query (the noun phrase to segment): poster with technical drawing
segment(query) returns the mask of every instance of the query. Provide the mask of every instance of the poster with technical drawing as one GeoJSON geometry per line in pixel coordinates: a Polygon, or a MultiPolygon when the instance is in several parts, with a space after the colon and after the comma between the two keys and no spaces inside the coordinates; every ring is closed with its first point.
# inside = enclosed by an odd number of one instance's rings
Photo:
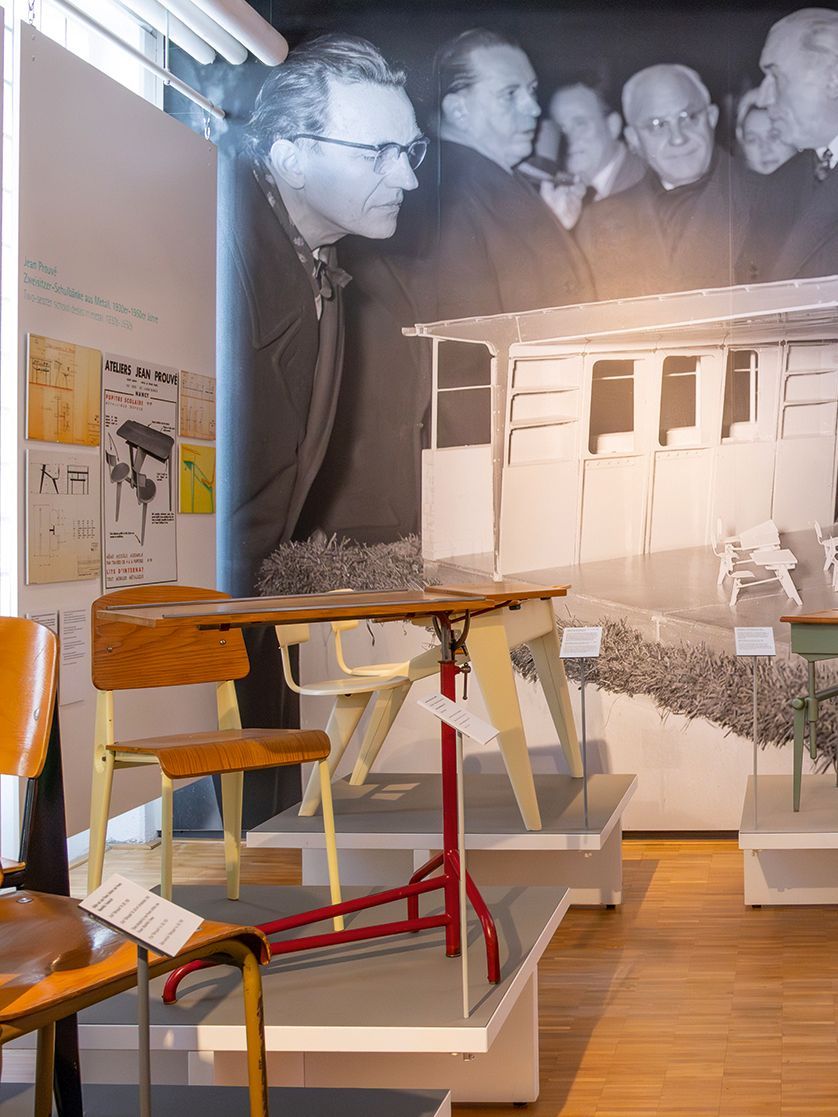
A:
{"type": "Polygon", "coordinates": [[[216,383],[215,378],[181,370],[180,379],[180,425],[179,432],[181,437],[197,438],[212,441],[216,436],[216,383]]]}
{"type": "Polygon", "coordinates": [[[26,580],[29,585],[98,578],[101,568],[101,532],[99,461],[95,454],[35,448],[27,450],[26,514],[27,520],[26,545],[26,580]]]}
{"type": "Polygon", "coordinates": [[[175,504],[175,438],[177,426],[178,370],[105,352],[103,363],[103,488],[105,567],[105,587],[109,589],[134,584],[173,581],[177,579],[175,504]]]}
{"type": "Polygon", "coordinates": [[[98,446],[100,439],[101,352],[95,349],[30,333],[27,340],[27,437],[35,440],[92,446],[98,446]]]}
{"type": "Polygon", "coordinates": [[[216,452],[214,446],[196,445],[183,443],[180,447],[180,512],[187,514],[211,514],[215,512],[215,470],[216,452]]]}

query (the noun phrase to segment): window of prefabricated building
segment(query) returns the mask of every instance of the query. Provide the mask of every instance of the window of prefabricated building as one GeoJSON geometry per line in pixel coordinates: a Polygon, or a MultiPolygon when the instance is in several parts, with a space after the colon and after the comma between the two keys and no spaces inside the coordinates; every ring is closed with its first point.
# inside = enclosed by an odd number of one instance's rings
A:
{"type": "Polygon", "coordinates": [[[438,347],[437,362],[435,412],[435,435],[434,444],[437,449],[491,444],[491,354],[485,345],[442,340],[438,347]]]}
{"type": "Polygon", "coordinates": [[[593,362],[591,377],[591,396],[589,442],[589,452],[595,455],[632,452],[634,448],[635,415],[634,410],[635,393],[634,389],[635,361],[627,359],[604,359],[593,362]]]}
{"type": "Polygon", "coordinates": [[[737,349],[729,351],[726,366],[721,437],[725,440],[742,440],[755,438],[759,399],[759,355],[756,349],[737,349]]]}
{"type": "Polygon", "coordinates": [[[697,441],[699,420],[698,411],[700,357],[693,355],[678,355],[665,356],[662,367],[659,433],[659,444],[665,447],[688,444],[697,441]]]}
{"type": "MultiPolygon", "coordinates": [[[[21,482],[18,447],[18,415],[23,403],[18,394],[18,237],[17,84],[16,59],[17,39],[28,23],[113,79],[162,109],[163,83],[119,47],[94,30],[77,21],[50,0],[8,0],[4,6],[5,17],[2,57],[3,94],[2,201],[2,260],[0,264],[0,442],[0,614],[17,614],[18,556],[18,487],[21,482]]],[[[160,64],[163,59],[163,38],[112,0],[84,0],[84,12],[152,60],[160,64]]],[[[19,780],[0,777],[0,850],[16,858],[19,817],[19,780]]]]}

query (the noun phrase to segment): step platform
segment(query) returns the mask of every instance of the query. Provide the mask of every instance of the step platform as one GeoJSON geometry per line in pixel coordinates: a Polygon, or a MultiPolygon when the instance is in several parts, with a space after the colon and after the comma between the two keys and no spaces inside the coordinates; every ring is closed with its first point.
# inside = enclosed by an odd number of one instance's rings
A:
{"type": "MultiPolygon", "coordinates": [[[[622,815],[637,787],[636,775],[596,774],[588,778],[588,812],[586,825],[582,779],[556,774],[535,774],[535,784],[543,825],[540,831],[526,831],[506,774],[466,773],[464,783],[465,822],[469,872],[481,886],[522,884],[569,887],[571,904],[619,905],[622,898],[622,815]]],[[[341,879],[348,884],[384,886],[403,883],[441,844],[440,775],[424,773],[373,773],[366,784],[352,787],[346,779],[335,781],[333,790],[341,879]]],[[[247,847],[303,849],[303,883],[319,885],[327,881],[322,816],[300,817],[293,806],[247,833],[247,847]]]]}
{"type": "MultiPolygon", "coordinates": [[[[502,980],[496,987],[487,982],[484,944],[479,923],[470,911],[468,943],[471,1016],[462,1017],[461,959],[444,956],[444,931],[437,929],[277,957],[262,973],[270,1085],[450,1090],[454,1101],[510,1103],[536,1101],[539,1088],[537,996],[537,964],[570,904],[567,889],[514,887],[483,890],[498,929],[502,980]]],[[[182,984],[176,1006],[161,1004],[162,979],[152,982],[151,1017],[152,1075],[157,1084],[246,1085],[245,1040],[239,975],[222,967],[192,975],[182,984]]],[[[133,990],[89,1009],[80,1015],[79,1034],[84,1082],[105,1084],[137,1081],[137,994],[133,990]]],[[[217,886],[176,886],[174,902],[214,920],[250,924],[326,905],[329,891],[319,887],[244,886],[239,902],[229,901],[217,886]]],[[[347,926],[404,918],[404,901],[347,917],[347,926]]],[[[6,1047],[5,1060],[25,1053],[34,1058],[35,1037],[27,1036],[6,1047]]],[[[442,910],[436,894],[423,898],[422,915],[442,910]]],[[[369,889],[345,889],[345,897],[369,893],[369,889]]]]}
{"type": "MultiPolygon", "coordinates": [[[[304,1088],[272,1088],[269,1093],[269,1112],[277,1117],[421,1117],[451,1117],[450,1095],[442,1091],[351,1090],[304,1088]]],[[[190,1114],[199,1114],[203,1117],[249,1117],[248,1091],[241,1087],[167,1086],[153,1086],[151,1100],[153,1117],[186,1117],[190,1114]]],[[[139,1107],[137,1085],[85,1086],[83,1090],[85,1117],[138,1117],[139,1107]]],[[[34,1102],[34,1088],[27,1085],[1,1085],[0,1090],[0,1108],[4,1117],[32,1117],[34,1102]]]]}
{"type": "Polygon", "coordinates": [[[800,811],[794,812],[791,775],[762,775],[748,777],[739,833],[739,845],[744,855],[744,900],[748,906],[838,904],[838,789],[834,773],[804,775],[802,779],[800,811]]]}

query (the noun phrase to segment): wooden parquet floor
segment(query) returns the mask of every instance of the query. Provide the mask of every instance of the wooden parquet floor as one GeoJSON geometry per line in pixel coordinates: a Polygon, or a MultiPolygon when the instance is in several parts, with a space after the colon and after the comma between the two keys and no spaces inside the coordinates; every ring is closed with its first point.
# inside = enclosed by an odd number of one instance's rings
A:
{"type": "MultiPolygon", "coordinates": [[[[624,845],[624,902],[619,910],[571,909],[556,934],[540,966],[541,1096],[524,1111],[534,1117],[838,1117],[838,907],[747,909],[742,902],[742,855],[733,841],[627,841],[624,845]]],[[[212,843],[180,843],[175,853],[176,879],[223,881],[222,852],[212,843]]],[[[245,854],[244,880],[295,883],[299,878],[299,858],[295,853],[262,850],[245,854]]],[[[114,850],[105,866],[150,884],[156,881],[157,853],[114,850]]],[[[508,1117],[523,1111],[503,1106],[457,1106],[462,1117],[508,1117]]],[[[83,871],[75,870],[73,886],[84,891],[83,871]]]]}

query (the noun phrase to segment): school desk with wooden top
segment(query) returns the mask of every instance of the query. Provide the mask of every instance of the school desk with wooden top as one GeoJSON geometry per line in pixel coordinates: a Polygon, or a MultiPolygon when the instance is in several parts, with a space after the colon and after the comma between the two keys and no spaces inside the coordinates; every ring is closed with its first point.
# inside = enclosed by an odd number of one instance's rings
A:
{"type": "MultiPolygon", "coordinates": [[[[466,592],[430,589],[422,591],[347,592],[286,597],[265,597],[105,607],[99,615],[102,633],[106,635],[108,621],[113,621],[120,640],[129,641],[132,626],[153,626],[162,640],[177,639],[184,629],[218,630],[220,639],[231,628],[351,619],[384,620],[431,619],[440,641],[440,690],[447,698],[455,699],[456,655],[467,638],[473,617],[498,608],[499,601],[466,592]]],[[[417,878],[397,888],[262,924],[259,929],[270,935],[401,900],[407,904],[407,918],[375,926],[357,927],[271,943],[272,954],[288,953],[313,948],[440,927],[444,928],[446,955],[457,956],[460,950],[458,820],[455,730],[441,722],[443,845],[440,873],[417,878]],[[419,896],[442,889],[445,909],[439,915],[419,916],[419,896]]],[[[497,936],[492,917],[475,884],[466,876],[467,897],[480,920],[486,945],[488,980],[494,984],[501,980],[497,936]]],[[[174,1001],[179,980],[202,963],[193,963],[171,974],[164,999],[174,1001]]],[[[513,605],[515,596],[503,599],[513,605]]]]}

